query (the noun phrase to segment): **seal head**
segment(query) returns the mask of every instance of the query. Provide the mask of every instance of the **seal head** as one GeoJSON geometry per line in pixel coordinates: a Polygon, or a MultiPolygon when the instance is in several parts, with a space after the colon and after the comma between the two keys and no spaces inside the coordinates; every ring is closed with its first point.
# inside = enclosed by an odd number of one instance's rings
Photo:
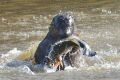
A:
{"type": "Polygon", "coordinates": [[[70,14],[66,13],[61,13],[59,14],[53,18],[51,25],[52,28],[55,28],[58,33],[57,32],[57,36],[60,36],[61,38],[65,38],[73,34],[74,30],[74,20],[72,16],[70,14]]]}

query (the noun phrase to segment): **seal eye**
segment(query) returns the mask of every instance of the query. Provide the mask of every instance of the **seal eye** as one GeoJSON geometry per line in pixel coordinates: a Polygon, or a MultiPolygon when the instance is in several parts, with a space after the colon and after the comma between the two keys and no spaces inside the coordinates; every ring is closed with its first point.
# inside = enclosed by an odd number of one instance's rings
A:
{"type": "Polygon", "coordinates": [[[61,20],[62,23],[67,24],[69,23],[69,19],[65,18],[61,20]]]}

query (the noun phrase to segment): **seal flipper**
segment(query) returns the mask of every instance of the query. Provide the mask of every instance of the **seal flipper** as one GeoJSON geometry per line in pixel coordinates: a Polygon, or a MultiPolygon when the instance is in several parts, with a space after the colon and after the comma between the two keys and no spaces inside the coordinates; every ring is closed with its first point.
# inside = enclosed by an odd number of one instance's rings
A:
{"type": "Polygon", "coordinates": [[[83,55],[86,55],[92,57],[96,55],[96,52],[91,50],[90,46],[83,40],[79,40],[78,43],[79,41],[80,47],[84,50],[82,51],[83,55]]]}

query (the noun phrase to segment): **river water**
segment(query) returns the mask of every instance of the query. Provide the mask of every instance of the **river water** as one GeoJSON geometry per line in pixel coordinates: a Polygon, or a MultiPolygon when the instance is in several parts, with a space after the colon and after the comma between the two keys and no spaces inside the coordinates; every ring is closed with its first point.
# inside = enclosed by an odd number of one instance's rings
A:
{"type": "Polygon", "coordinates": [[[72,1],[68,0],[0,0],[0,80],[54,80],[120,80],[120,27],[120,0],[76,0],[72,1]],[[91,48],[97,52],[97,56],[90,58],[82,56],[81,67],[80,69],[68,69],[64,71],[49,73],[37,72],[33,70],[32,70],[25,64],[29,64],[29,62],[19,62],[16,64],[21,66],[13,67],[7,66],[6,63],[12,60],[18,55],[22,52],[24,51],[34,43],[41,41],[45,36],[47,34],[49,25],[53,17],[54,16],[60,12],[61,11],[68,11],[72,12],[75,19],[75,22],[78,29],[79,38],[85,40],[91,47],[91,48]]]}

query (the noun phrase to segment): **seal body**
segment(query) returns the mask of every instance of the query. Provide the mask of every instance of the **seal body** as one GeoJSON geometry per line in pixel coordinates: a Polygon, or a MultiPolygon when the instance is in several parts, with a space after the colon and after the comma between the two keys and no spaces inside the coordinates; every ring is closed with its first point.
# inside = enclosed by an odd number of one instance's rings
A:
{"type": "Polygon", "coordinates": [[[34,58],[35,56],[35,61],[37,64],[41,64],[44,65],[45,57],[46,56],[47,56],[50,50],[51,45],[52,45],[56,42],[60,40],[64,39],[70,36],[75,34],[76,30],[75,32],[75,26],[73,17],[68,13],[60,13],[54,17],[50,25],[48,34],[46,36],[44,39],[39,45],[35,53],[34,58]]]}
{"type": "Polygon", "coordinates": [[[88,44],[84,41],[79,39],[77,36],[73,35],[70,36],[70,37],[63,39],[62,40],[57,42],[52,46],[51,47],[51,52],[50,50],[48,57],[47,55],[47,59],[46,63],[48,66],[57,70],[64,70],[65,68],[65,67],[69,66],[79,68],[80,66],[81,59],[79,58],[83,55],[89,56],[91,57],[96,55],[96,52],[92,51],[88,44]]]}
{"type": "MultiPolygon", "coordinates": [[[[74,18],[68,13],[61,13],[57,15],[53,18],[53,19],[50,25],[49,30],[49,31],[44,39],[39,45],[35,53],[34,58],[35,56],[35,61],[37,64],[41,64],[42,66],[46,65],[44,64],[51,65],[51,61],[48,59],[46,64],[46,56],[48,56],[51,50],[51,46],[56,44],[58,42],[62,40],[63,40],[63,41],[72,36],[73,36],[72,38],[76,36],[77,36],[77,32],[76,27],[74,22],[74,18]]],[[[73,42],[68,41],[67,43],[65,42],[65,45],[62,47],[54,48],[59,50],[60,50],[63,52],[58,52],[54,59],[51,60],[54,60],[54,68],[55,66],[58,71],[59,69],[58,70],[59,66],[61,71],[62,68],[63,70],[66,65],[76,66],[76,67],[80,64],[78,63],[80,55],[81,54],[89,56],[95,56],[96,54],[96,52],[92,51],[89,46],[86,42],[81,40],[77,37],[75,39],[77,42],[77,48],[74,44],[70,44],[73,42]],[[61,54],[63,55],[62,53],[63,53],[65,54],[64,58],[61,58],[61,54]],[[82,48],[82,51],[80,51],[80,48],[82,48]],[[63,48],[63,51],[61,49],[63,48]],[[79,64],[76,64],[77,63],[79,64]]],[[[63,45],[64,43],[64,42],[62,43],[63,45]]],[[[52,51],[54,51],[53,49],[52,51]]]]}

